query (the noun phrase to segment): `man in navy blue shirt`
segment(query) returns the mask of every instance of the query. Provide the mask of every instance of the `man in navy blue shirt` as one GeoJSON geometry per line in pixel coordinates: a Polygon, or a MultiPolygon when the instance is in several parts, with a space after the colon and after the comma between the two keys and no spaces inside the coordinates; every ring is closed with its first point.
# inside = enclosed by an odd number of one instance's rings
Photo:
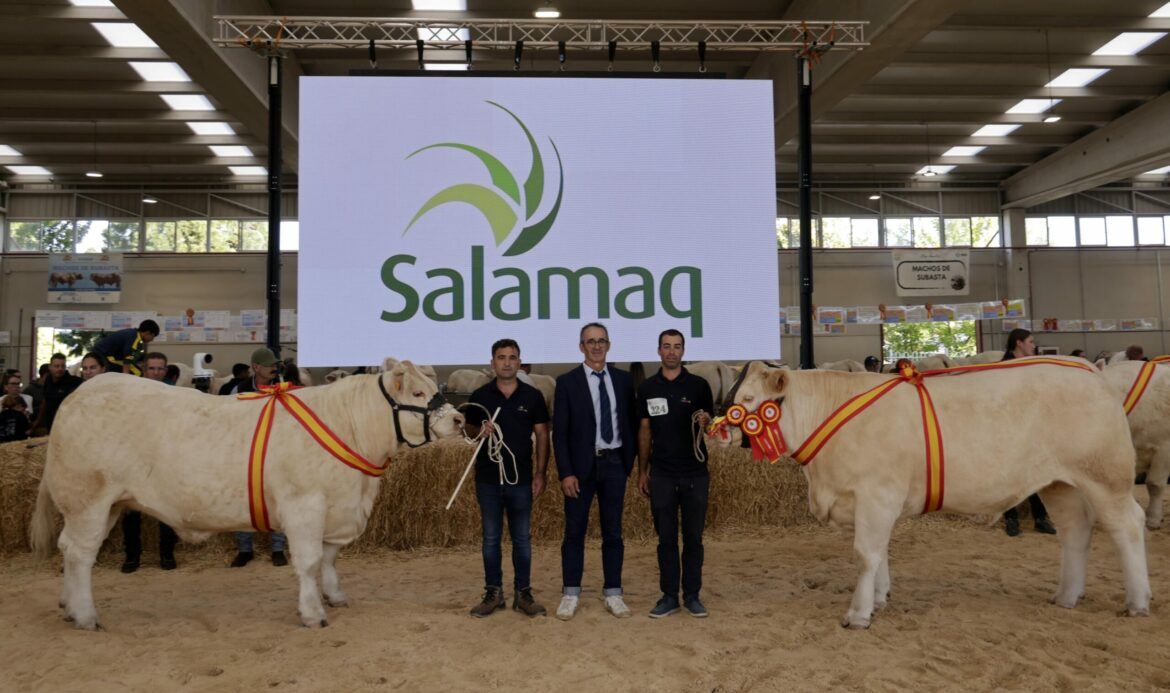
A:
{"type": "Polygon", "coordinates": [[[490,414],[496,412],[495,423],[500,428],[507,450],[501,450],[502,464],[491,460],[485,441],[476,459],[476,494],[483,525],[482,551],[485,573],[485,590],[481,603],[470,610],[473,616],[483,618],[504,607],[501,542],[504,516],[506,512],[512,543],[512,559],[514,574],[514,593],[513,608],[531,617],[546,614],[546,609],[533,598],[530,581],[531,559],[530,524],[533,500],[544,491],[549,457],[549,417],[543,396],[540,391],[517,378],[521,366],[519,345],[513,339],[501,339],[493,344],[491,365],[496,377],[473,393],[469,401],[485,408],[469,407],[465,412],[468,431],[485,439],[493,428],[485,424],[490,414]]]}
{"type": "Polygon", "coordinates": [[[681,579],[684,606],[693,617],[706,617],[708,612],[700,600],[703,554],[702,536],[708,504],[709,477],[705,444],[700,438],[696,444],[695,429],[703,430],[710,421],[714,405],[710,387],[704,379],[688,372],[681,364],[685,349],[685,339],[680,331],[669,329],[659,335],[658,352],[662,365],[657,374],[644,381],[638,389],[637,406],[639,419],[639,489],[651,502],[652,517],[659,538],[657,550],[662,597],[649,613],[651,618],[661,618],[679,611],[680,563],[678,547],[679,519],[681,510],[683,545],[681,579]]]}
{"type": "Polygon", "coordinates": [[[104,336],[95,345],[93,351],[101,356],[106,363],[107,372],[117,372],[135,375],[143,375],[138,365],[144,358],[149,344],[161,331],[156,321],[148,319],[141,322],[137,329],[129,328],[117,331],[104,336]]]}

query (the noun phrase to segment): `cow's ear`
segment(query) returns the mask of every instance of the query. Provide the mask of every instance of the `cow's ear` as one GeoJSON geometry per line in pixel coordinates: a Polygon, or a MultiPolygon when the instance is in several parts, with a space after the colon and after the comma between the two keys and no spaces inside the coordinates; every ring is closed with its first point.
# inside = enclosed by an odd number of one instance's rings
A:
{"type": "Polygon", "coordinates": [[[405,383],[406,369],[401,363],[397,363],[390,371],[391,381],[391,388],[393,392],[400,393],[404,391],[405,387],[405,383]]]}
{"type": "Polygon", "coordinates": [[[382,371],[388,371],[393,370],[399,363],[397,359],[393,357],[386,357],[382,364],[382,371]]]}
{"type": "Polygon", "coordinates": [[[769,388],[778,394],[783,394],[786,389],[789,375],[787,370],[778,368],[776,369],[770,369],[765,377],[769,388]]]}

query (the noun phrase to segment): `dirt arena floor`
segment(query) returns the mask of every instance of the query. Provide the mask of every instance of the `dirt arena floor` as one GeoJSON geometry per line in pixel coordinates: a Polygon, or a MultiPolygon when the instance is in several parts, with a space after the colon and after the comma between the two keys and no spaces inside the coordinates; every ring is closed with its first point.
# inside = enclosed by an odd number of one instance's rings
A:
{"type": "MultiPolygon", "coordinates": [[[[1170,529],[1147,535],[1155,605],[1149,618],[1122,618],[1122,582],[1114,550],[1105,535],[1096,534],[1085,601],[1073,611],[1046,603],[1056,584],[1059,551],[1055,538],[1034,533],[1026,519],[1024,535],[1010,539],[998,528],[933,517],[902,522],[891,546],[892,599],[868,631],[847,631],[837,625],[847,606],[855,575],[849,536],[824,527],[719,532],[707,539],[704,598],[712,616],[703,620],[681,613],[656,621],[645,615],[658,596],[653,543],[627,545],[624,586],[635,617],[619,621],[605,612],[600,599],[599,548],[589,546],[582,608],[571,622],[526,618],[509,609],[479,621],[466,612],[478,600],[482,571],[478,549],[370,553],[342,557],[338,566],[351,606],[329,610],[330,627],[312,630],[298,626],[294,573],[259,559],[243,569],[227,569],[228,556],[202,550],[179,552],[180,569],[162,573],[146,554],[143,568],[129,577],[118,572],[119,557],[105,554],[94,573],[97,602],[106,633],[78,632],[61,620],[56,604],[60,581],[56,564],[37,563],[26,554],[8,558],[0,568],[0,691],[358,691],[519,690],[550,691],[1009,690],[1150,690],[1170,688],[1170,664],[1164,655],[1170,627],[1170,529]]],[[[559,587],[559,548],[543,542],[534,548],[534,589],[553,612],[559,587]]]]}

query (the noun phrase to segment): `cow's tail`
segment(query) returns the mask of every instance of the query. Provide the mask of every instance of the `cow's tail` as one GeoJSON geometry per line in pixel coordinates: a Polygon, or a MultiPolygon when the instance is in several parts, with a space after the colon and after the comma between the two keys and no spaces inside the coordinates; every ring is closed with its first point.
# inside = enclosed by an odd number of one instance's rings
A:
{"type": "Polygon", "coordinates": [[[41,559],[46,559],[51,555],[56,511],[56,507],[49,491],[45,475],[42,475],[37,498],[30,524],[29,533],[29,543],[34,555],[41,559]]]}

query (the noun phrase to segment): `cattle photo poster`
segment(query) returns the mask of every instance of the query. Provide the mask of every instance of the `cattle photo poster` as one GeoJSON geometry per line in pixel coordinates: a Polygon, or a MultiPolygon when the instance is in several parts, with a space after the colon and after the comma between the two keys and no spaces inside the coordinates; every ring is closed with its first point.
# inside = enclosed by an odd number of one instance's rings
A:
{"type": "Polygon", "coordinates": [[[298,262],[299,360],[304,365],[369,364],[391,355],[437,365],[485,363],[491,342],[504,336],[518,339],[527,363],[579,361],[578,331],[585,322],[599,321],[610,327],[612,361],[654,360],[658,333],[671,327],[685,334],[688,360],[770,358],[779,356],[779,289],[775,218],[775,177],[771,83],[741,80],[364,76],[302,78],[299,190],[300,249],[298,262]]]}

